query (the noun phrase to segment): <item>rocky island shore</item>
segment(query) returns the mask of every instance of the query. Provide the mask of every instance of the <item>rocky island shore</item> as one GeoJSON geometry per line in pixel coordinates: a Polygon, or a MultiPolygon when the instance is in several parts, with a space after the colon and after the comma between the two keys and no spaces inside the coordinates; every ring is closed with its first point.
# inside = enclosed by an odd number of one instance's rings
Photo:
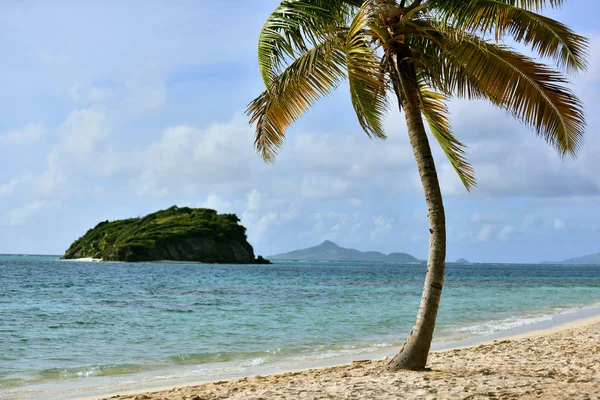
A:
{"type": "Polygon", "coordinates": [[[218,214],[215,210],[202,208],[174,207],[159,211],[143,217],[101,222],[74,242],[65,253],[63,259],[90,259],[108,261],[141,262],[156,261],[170,261],[236,264],[270,263],[262,257],[255,258],[253,248],[247,240],[246,229],[235,214],[218,214]]]}

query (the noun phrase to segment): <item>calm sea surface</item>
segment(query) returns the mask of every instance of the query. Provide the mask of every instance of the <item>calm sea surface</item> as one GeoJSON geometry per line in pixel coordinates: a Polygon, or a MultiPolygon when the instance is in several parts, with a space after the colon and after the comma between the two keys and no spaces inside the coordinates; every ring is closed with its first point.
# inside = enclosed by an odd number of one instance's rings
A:
{"type": "MultiPolygon", "coordinates": [[[[283,262],[265,266],[149,263],[134,264],[61,261],[52,256],[0,256],[0,398],[69,397],[85,393],[89,386],[109,388],[150,382],[169,385],[173,379],[217,379],[238,374],[253,374],[262,365],[297,365],[309,360],[325,360],[343,355],[358,354],[400,345],[412,326],[420,298],[426,266],[377,263],[327,263],[283,262]]],[[[552,318],[556,315],[600,304],[600,266],[475,264],[471,265],[449,264],[436,333],[437,341],[479,336],[552,318]]]]}

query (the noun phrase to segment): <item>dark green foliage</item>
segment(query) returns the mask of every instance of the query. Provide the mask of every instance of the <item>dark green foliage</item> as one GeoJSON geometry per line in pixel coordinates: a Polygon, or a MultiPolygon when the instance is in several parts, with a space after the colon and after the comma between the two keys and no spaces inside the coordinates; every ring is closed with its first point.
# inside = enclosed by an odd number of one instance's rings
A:
{"type": "Polygon", "coordinates": [[[142,217],[109,222],[104,220],[72,244],[65,254],[64,258],[74,258],[91,257],[117,261],[149,261],[163,259],[185,261],[227,262],[244,262],[246,255],[251,256],[248,262],[253,262],[253,250],[246,240],[246,228],[239,224],[240,220],[235,214],[219,214],[213,209],[179,207],[174,206],[166,210],[162,210],[142,217]]]}

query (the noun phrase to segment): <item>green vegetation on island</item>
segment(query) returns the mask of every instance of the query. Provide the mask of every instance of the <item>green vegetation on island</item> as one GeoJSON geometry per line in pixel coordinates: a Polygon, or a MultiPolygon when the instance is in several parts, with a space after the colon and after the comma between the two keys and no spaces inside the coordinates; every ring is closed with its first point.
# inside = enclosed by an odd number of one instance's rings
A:
{"type": "Polygon", "coordinates": [[[202,208],[174,207],[137,218],[101,222],[74,242],[65,253],[64,259],[73,259],[90,257],[102,259],[106,261],[121,261],[134,262],[168,260],[173,261],[216,263],[269,263],[259,256],[255,261],[253,247],[247,242],[246,229],[235,214],[218,214],[215,210],[202,208]]]}

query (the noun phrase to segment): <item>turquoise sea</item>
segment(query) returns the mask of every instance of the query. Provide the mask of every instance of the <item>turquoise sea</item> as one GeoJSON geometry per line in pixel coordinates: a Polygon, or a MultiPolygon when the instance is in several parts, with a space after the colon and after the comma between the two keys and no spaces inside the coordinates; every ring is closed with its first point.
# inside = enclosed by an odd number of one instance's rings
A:
{"type": "MultiPolygon", "coordinates": [[[[234,265],[147,263],[133,264],[62,261],[56,256],[0,256],[0,398],[69,398],[106,395],[121,391],[264,373],[335,361],[343,356],[366,357],[375,352],[392,354],[403,341],[412,326],[420,298],[425,270],[425,264],[305,262],[279,262],[272,265],[234,265]]],[[[481,336],[554,318],[584,308],[594,308],[600,306],[600,266],[525,265],[507,264],[449,264],[436,333],[437,342],[481,336]]]]}

